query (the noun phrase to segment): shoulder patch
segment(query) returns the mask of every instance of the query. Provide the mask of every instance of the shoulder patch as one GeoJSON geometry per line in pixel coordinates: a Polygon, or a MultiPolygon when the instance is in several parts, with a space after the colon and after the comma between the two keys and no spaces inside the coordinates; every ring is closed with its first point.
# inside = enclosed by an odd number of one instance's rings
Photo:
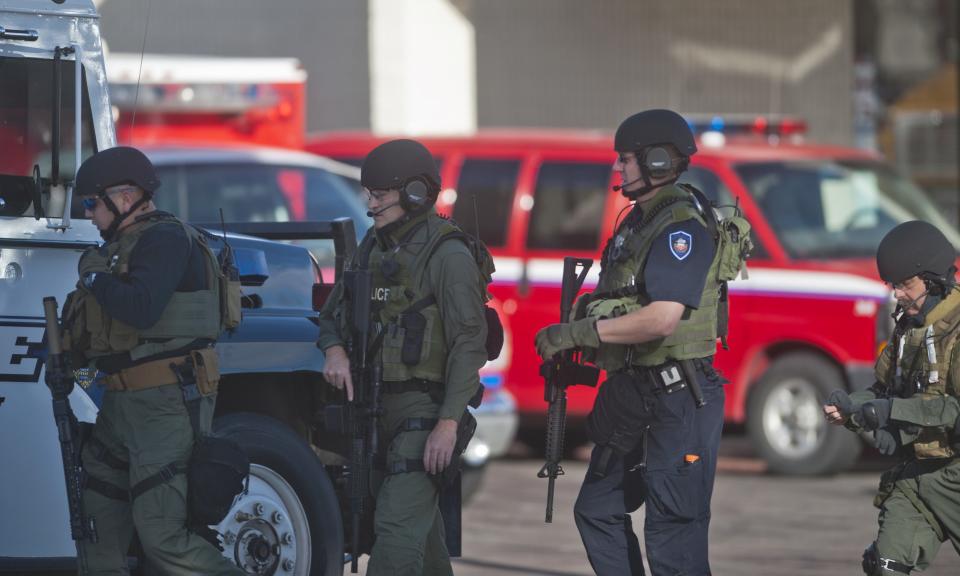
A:
{"type": "Polygon", "coordinates": [[[692,250],[692,237],[689,233],[682,231],[671,232],[669,236],[669,248],[674,257],[681,261],[688,257],[692,250]]]}

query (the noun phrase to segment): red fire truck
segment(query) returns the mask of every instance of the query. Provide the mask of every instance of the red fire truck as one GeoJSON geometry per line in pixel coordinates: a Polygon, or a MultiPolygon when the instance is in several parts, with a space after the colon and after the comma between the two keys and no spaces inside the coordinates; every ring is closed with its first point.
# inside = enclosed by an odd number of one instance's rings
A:
{"type": "Polygon", "coordinates": [[[106,60],[112,102],[115,108],[118,141],[138,145],[201,142],[246,143],[298,149],[302,148],[305,131],[306,72],[296,58],[236,58],[110,53],[106,60]]]}
{"type": "MultiPolygon", "coordinates": [[[[822,474],[842,470],[854,462],[862,446],[856,437],[837,427],[826,427],[819,406],[833,388],[861,389],[873,383],[872,364],[891,327],[891,293],[878,278],[874,262],[875,249],[884,233],[901,221],[917,218],[933,221],[960,248],[960,236],[941,216],[919,189],[896,175],[876,156],[855,149],[797,144],[802,122],[761,118],[737,125],[715,118],[699,137],[700,149],[683,179],[697,186],[719,207],[738,205],[752,224],[755,247],[747,277],[730,283],[730,350],[718,350],[716,363],[730,381],[727,391],[726,422],[746,425],[756,447],[772,471],[793,474],[822,474]],[[740,130],[741,137],[723,132],[740,130]]],[[[599,259],[602,248],[627,200],[610,189],[620,179],[610,170],[614,157],[610,133],[491,131],[463,138],[423,138],[440,165],[444,186],[437,206],[471,232],[475,228],[494,254],[497,269],[492,290],[502,306],[511,335],[504,384],[515,396],[526,427],[542,426],[545,407],[533,337],[539,328],[558,319],[562,258],[567,255],[599,259]]],[[[307,150],[354,164],[384,138],[358,133],[327,133],[308,137],[307,150]]],[[[592,404],[596,389],[577,387],[570,390],[570,417],[585,417],[592,404]]],[[[594,266],[585,287],[595,284],[599,266],[594,266]]]]}

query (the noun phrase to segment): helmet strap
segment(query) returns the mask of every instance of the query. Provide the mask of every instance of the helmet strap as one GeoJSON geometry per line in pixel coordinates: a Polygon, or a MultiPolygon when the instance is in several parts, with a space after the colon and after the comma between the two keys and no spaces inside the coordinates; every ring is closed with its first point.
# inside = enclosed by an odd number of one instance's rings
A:
{"type": "Polygon", "coordinates": [[[112,240],[116,235],[122,222],[143,205],[152,199],[152,194],[146,190],[142,190],[142,196],[131,205],[130,209],[123,213],[120,212],[116,205],[108,195],[104,194],[101,197],[103,202],[114,215],[114,219],[106,230],[101,231],[101,237],[106,241],[112,240]]]}

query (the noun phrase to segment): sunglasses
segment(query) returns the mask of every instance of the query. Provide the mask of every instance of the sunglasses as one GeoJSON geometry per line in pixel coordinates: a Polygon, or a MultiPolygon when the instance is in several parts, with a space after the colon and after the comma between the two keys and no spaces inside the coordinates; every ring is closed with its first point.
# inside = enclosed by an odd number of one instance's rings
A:
{"type": "Polygon", "coordinates": [[[95,210],[98,202],[101,198],[118,192],[122,192],[134,188],[126,185],[122,185],[111,189],[106,189],[101,193],[94,197],[83,197],[80,202],[84,209],[91,212],[95,210]]]}

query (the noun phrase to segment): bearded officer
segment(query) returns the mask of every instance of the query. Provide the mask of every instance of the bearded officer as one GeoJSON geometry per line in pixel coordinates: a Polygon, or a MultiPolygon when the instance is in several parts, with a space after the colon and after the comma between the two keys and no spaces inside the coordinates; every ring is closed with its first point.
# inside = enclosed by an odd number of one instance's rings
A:
{"type": "Polygon", "coordinates": [[[80,257],[78,288],[68,296],[64,309],[65,337],[76,368],[85,365],[106,374],[106,392],[90,439],[83,444],[82,459],[86,477],[83,501],[85,514],[96,519],[98,542],[84,541],[88,574],[128,574],[127,553],[135,529],[150,566],[165,574],[244,574],[209,542],[188,528],[186,467],[196,436],[209,432],[216,389],[216,357],[212,347],[221,330],[220,300],[216,258],[199,232],[166,213],[157,210],[151,199],[160,185],[152,163],[137,149],[121,146],[99,152],[84,162],[77,173],[76,191],[88,216],[107,242],[103,247],[90,249],[80,257]],[[195,412],[188,409],[180,384],[196,383],[201,395],[195,412]]]}
{"type": "MultiPolygon", "coordinates": [[[[440,189],[440,176],[431,153],[421,144],[412,140],[392,140],[377,147],[366,156],[361,169],[361,180],[374,224],[360,244],[352,268],[373,270],[372,314],[382,328],[383,383],[381,387],[383,414],[380,420],[380,446],[387,446],[383,472],[385,476],[377,492],[374,525],[375,538],[367,575],[445,575],[452,573],[438,501],[440,485],[438,475],[452,464],[455,443],[468,403],[480,388],[478,371],[486,361],[485,286],[493,266],[482,271],[464,241],[443,241],[446,236],[461,234],[454,224],[437,216],[433,207],[440,189]]],[[[325,353],[324,378],[352,398],[354,387],[367,384],[352,381],[349,360],[344,347],[346,328],[337,321],[344,307],[343,288],[339,283],[322,311],[319,346],[325,353]]]]}
{"type": "Polygon", "coordinates": [[[881,477],[880,489],[873,502],[880,509],[878,538],[863,552],[863,571],[869,576],[891,576],[929,568],[943,541],[948,539],[960,553],[960,432],[958,392],[960,385],[960,346],[960,294],[955,281],[956,249],[940,231],[926,221],[909,221],[896,226],[881,240],[876,257],[881,278],[892,286],[897,303],[894,332],[877,361],[875,372],[876,382],[870,389],[849,395],[841,389],[833,392],[823,410],[828,422],[872,433],[875,445],[883,454],[899,456],[899,462],[881,477]]]}
{"type": "Polygon", "coordinates": [[[644,573],[639,544],[628,513],[647,503],[644,534],[652,574],[710,574],[707,545],[711,498],[723,418],[724,393],[721,379],[712,366],[717,336],[718,296],[716,242],[708,227],[708,215],[690,189],[675,184],[697,149],[686,120],[670,110],[647,110],[623,120],[616,133],[614,147],[619,155],[613,167],[622,176],[620,190],[634,204],[605,247],[597,290],[576,302],[574,321],[545,327],[535,337],[538,350],[544,360],[565,349],[579,347],[608,373],[588,420],[588,436],[597,443],[573,513],[593,571],[604,576],[644,573]],[[699,387],[703,396],[689,392],[699,387]]]}

